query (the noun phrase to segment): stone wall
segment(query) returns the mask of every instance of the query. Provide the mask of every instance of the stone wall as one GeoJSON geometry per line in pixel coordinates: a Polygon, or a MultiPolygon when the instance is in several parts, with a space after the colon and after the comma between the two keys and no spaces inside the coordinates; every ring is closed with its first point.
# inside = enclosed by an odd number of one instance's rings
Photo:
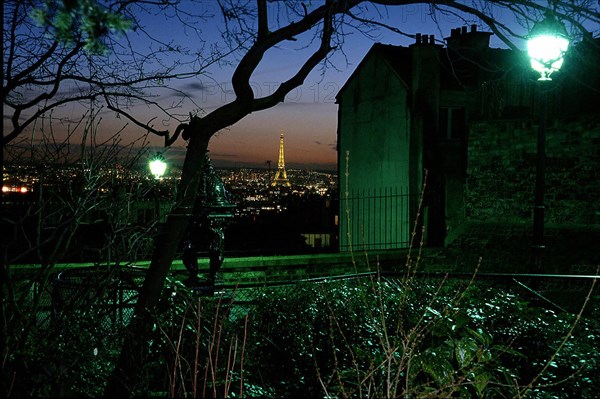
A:
{"type": "MultiPolygon", "coordinates": [[[[502,222],[528,222],[532,220],[532,211],[535,182],[536,148],[538,124],[521,120],[497,120],[470,123],[466,193],[466,218],[477,221],[490,220],[502,222]]],[[[574,121],[553,121],[550,114],[546,133],[546,160],[545,223],[566,224],[600,224],[600,116],[594,115],[574,121]]]]}

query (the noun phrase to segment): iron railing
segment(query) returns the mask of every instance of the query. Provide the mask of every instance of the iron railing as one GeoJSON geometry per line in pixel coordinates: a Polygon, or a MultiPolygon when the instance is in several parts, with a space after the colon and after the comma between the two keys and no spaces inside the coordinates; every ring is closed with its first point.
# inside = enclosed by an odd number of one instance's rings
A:
{"type": "Polygon", "coordinates": [[[350,191],[347,196],[340,197],[339,222],[340,226],[339,247],[341,252],[357,250],[376,250],[406,248],[410,245],[411,231],[414,221],[410,211],[411,199],[414,199],[414,194],[409,194],[408,189],[401,187],[386,187],[380,188],[356,190],[350,191]]]}

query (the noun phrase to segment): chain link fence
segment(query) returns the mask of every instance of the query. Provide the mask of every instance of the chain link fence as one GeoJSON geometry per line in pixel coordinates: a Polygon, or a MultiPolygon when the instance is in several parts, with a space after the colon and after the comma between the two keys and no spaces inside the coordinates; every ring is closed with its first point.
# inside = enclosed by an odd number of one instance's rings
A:
{"type": "MultiPolygon", "coordinates": [[[[38,326],[42,327],[57,323],[67,324],[74,323],[74,319],[90,317],[103,331],[115,333],[128,325],[133,313],[138,294],[144,280],[146,272],[145,268],[127,266],[111,267],[94,266],[66,270],[55,275],[43,291],[35,294],[38,299],[37,314],[38,326]]],[[[435,285],[442,281],[451,282],[458,290],[470,283],[498,287],[514,291],[528,298],[545,304],[558,310],[576,312],[581,303],[585,298],[594,279],[595,275],[542,275],[483,273],[475,275],[464,273],[424,273],[414,273],[413,278],[424,283],[435,285]]],[[[384,278],[391,281],[405,279],[406,275],[402,273],[374,273],[324,277],[283,282],[235,285],[229,284],[218,284],[212,288],[208,286],[186,287],[175,279],[170,289],[186,290],[188,298],[197,298],[203,301],[218,301],[232,319],[242,318],[251,311],[265,292],[276,292],[280,295],[292,297],[298,284],[325,284],[352,279],[384,278]]],[[[37,290],[34,283],[32,290],[37,290]]]]}

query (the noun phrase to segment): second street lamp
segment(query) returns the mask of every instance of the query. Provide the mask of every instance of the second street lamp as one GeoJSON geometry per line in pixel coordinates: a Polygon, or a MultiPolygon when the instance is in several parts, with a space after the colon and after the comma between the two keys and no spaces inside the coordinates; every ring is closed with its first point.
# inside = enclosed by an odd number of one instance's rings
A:
{"type": "Polygon", "coordinates": [[[160,222],[161,215],[160,214],[159,189],[158,185],[160,181],[166,172],[167,164],[162,154],[157,152],[153,159],[149,163],[149,167],[152,174],[156,178],[156,183],[154,188],[155,212],[155,216],[158,222],[160,222]]]}
{"type": "Polygon", "coordinates": [[[540,118],[537,139],[536,172],[533,217],[533,241],[532,246],[534,258],[531,269],[532,273],[540,273],[544,272],[543,263],[543,253],[545,248],[544,239],[544,209],[545,173],[545,150],[547,111],[547,95],[543,91],[551,79],[550,75],[560,69],[563,63],[565,53],[569,45],[569,39],[565,27],[552,14],[547,13],[545,19],[535,24],[530,32],[527,43],[528,53],[532,68],[541,74],[538,79],[540,92],[540,118]]]}
{"type": "Polygon", "coordinates": [[[149,163],[149,167],[151,172],[157,180],[160,180],[166,171],[167,165],[165,160],[161,153],[157,153],[149,163]]]}

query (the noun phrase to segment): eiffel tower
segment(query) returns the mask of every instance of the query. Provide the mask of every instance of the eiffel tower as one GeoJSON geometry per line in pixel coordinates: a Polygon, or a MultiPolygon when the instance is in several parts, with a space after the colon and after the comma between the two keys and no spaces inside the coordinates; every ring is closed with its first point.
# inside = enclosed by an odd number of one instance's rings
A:
{"type": "Polygon", "coordinates": [[[284,136],[282,132],[280,135],[279,153],[278,164],[278,168],[276,172],[275,178],[271,184],[273,187],[280,185],[290,187],[291,185],[287,177],[287,173],[285,169],[284,154],[284,136]]]}

